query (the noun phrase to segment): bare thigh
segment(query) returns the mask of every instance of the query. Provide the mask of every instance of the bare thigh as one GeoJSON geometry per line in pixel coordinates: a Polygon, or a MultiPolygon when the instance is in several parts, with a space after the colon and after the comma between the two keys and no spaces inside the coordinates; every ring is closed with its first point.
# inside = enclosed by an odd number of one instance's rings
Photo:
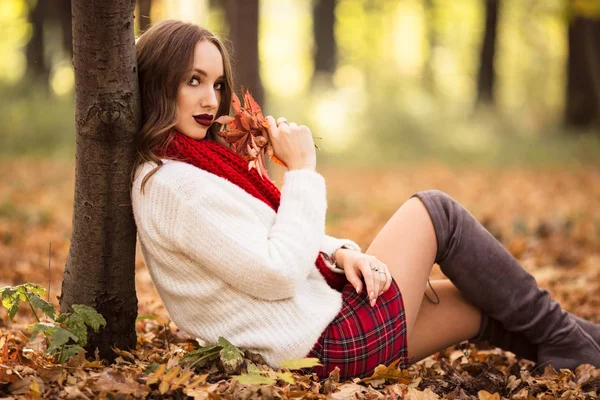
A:
{"type": "Polygon", "coordinates": [[[436,237],[433,225],[428,213],[422,202],[416,198],[411,198],[402,205],[376,236],[366,252],[376,257],[387,265],[402,294],[405,310],[408,337],[410,338],[420,309],[426,284],[434,262],[437,249],[436,237]]]}
{"type": "MultiPolygon", "coordinates": [[[[447,279],[431,280],[432,287],[439,298],[439,304],[433,304],[424,298],[422,302],[412,334],[408,338],[408,352],[411,364],[451,345],[474,338],[478,333],[481,321],[481,311],[465,299],[457,288],[447,279]]],[[[427,290],[428,297],[435,300],[432,290],[427,290]]]]}
{"type": "Polygon", "coordinates": [[[448,346],[474,337],[478,333],[481,317],[481,311],[466,301],[455,286],[448,280],[439,280],[431,282],[440,298],[440,303],[435,305],[423,300],[427,282],[433,266],[437,249],[435,231],[429,215],[423,203],[418,198],[411,198],[402,205],[377,235],[366,252],[386,263],[402,294],[406,316],[409,358],[414,362],[448,346]]]}

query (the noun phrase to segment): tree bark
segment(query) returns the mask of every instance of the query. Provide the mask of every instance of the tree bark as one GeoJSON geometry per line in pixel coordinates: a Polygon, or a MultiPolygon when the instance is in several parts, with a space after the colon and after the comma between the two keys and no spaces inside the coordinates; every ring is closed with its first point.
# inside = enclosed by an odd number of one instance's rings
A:
{"type": "Polygon", "coordinates": [[[140,32],[145,32],[149,27],[151,23],[151,16],[152,0],[138,0],[139,14],[139,28],[140,32]]]}
{"type": "Polygon", "coordinates": [[[29,20],[32,26],[32,34],[31,38],[27,44],[26,49],[27,67],[26,76],[28,80],[43,81],[47,87],[49,78],[49,68],[45,60],[44,29],[44,23],[46,14],[48,10],[47,1],[37,1],[34,7],[30,8],[29,13],[29,20]]]}
{"type": "Polygon", "coordinates": [[[329,76],[329,80],[336,69],[337,61],[337,49],[334,30],[335,26],[335,16],[336,0],[316,0],[313,6],[313,34],[315,50],[314,54],[315,66],[315,72],[313,79],[319,76],[329,76]]]}
{"type": "Polygon", "coordinates": [[[264,103],[264,92],[259,72],[259,57],[258,38],[259,16],[259,0],[227,0],[225,9],[228,23],[229,23],[229,38],[233,45],[234,51],[233,57],[237,91],[238,95],[240,86],[249,89],[256,101],[262,106],[264,103]]]}
{"type": "Polygon", "coordinates": [[[486,18],[484,36],[480,56],[480,66],[478,75],[477,98],[477,104],[492,104],[495,102],[494,95],[494,88],[495,76],[494,63],[495,53],[499,4],[500,0],[485,0],[486,18]]]}
{"type": "Polygon", "coordinates": [[[600,122],[600,20],[594,20],[576,16],[570,23],[568,31],[568,47],[569,51],[567,65],[567,76],[565,122],[567,126],[577,128],[588,128],[600,122]]]}
{"type": "Polygon", "coordinates": [[[85,304],[93,307],[105,317],[108,326],[97,334],[91,333],[87,350],[90,355],[98,347],[101,358],[113,360],[115,356],[110,346],[123,349],[134,348],[136,343],[135,322],[137,311],[134,276],[136,232],[130,197],[130,174],[134,159],[133,137],[140,125],[140,107],[133,25],[134,4],[132,0],[90,0],[73,2],[76,139],[76,171],[72,237],[64,275],[60,300],[60,312],[69,312],[73,304],[85,304]]]}

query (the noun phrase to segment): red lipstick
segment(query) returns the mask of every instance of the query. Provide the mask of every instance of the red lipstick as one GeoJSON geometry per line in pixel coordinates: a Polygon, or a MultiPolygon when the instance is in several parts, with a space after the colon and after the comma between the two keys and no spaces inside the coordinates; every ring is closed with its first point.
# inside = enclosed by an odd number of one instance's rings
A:
{"type": "Polygon", "coordinates": [[[198,124],[205,126],[209,126],[212,124],[213,116],[214,115],[208,114],[200,114],[202,115],[197,115],[193,116],[193,117],[198,124]]]}

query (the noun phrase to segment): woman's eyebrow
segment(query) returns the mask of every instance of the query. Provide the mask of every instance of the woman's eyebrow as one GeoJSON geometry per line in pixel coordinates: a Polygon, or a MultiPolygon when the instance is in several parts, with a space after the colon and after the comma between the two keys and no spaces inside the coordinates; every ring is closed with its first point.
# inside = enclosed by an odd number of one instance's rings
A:
{"type": "MultiPolygon", "coordinates": [[[[205,77],[208,77],[208,74],[204,71],[198,68],[194,68],[194,71],[205,77]]],[[[221,75],[216,79],[220,79],[225,78],[223,77],[225,76],[221,75]]]]}

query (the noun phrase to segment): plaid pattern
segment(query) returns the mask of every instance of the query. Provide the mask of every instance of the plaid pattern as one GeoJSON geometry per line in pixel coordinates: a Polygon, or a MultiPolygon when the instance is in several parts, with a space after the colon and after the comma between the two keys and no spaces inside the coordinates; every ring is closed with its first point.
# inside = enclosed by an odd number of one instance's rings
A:
{"type": "Polygon", "coordinates": [[[399,368],[407,368],[408,362],[406,325],[402,296],[396,283],[392,282],[391,286],[384,294],[380,295],[374,307],[370,307],[368,297],[365,289],[358,295],[351,284],[347,284],[342,291],[343,306],[340,312],[322,334],[318,341],[307,356],[319,358],[323,366],[314,367],[307,372],[314,372],[321,378],[325,378],[336,366],[340,368],[340,375],[341,379],[370,376],[376,367],[380,364],[388,365],[400,358],[399,368]]]}

